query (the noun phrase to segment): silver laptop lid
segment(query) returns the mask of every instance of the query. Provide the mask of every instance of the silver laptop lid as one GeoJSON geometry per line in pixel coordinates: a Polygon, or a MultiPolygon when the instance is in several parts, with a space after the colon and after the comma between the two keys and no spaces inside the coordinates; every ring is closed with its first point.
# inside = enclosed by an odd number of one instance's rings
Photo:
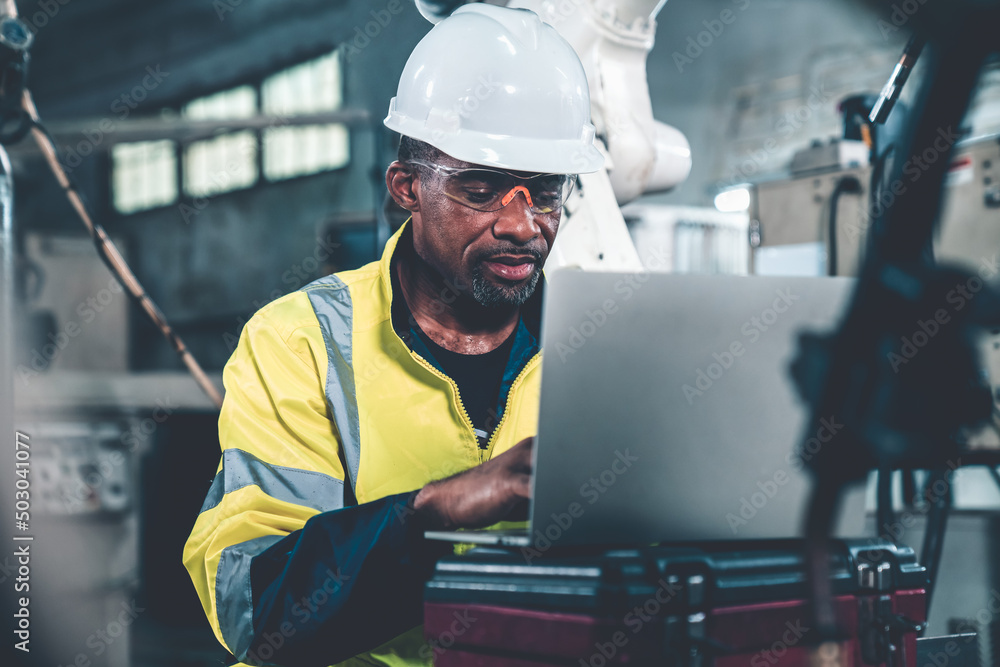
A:
{"type": "MultiPolygon", "coordinates": [[[[593,273],[562,269],[549,276],[544,307],[542,384],[531,521],[532,544],[543,550],[550,544],[649,543],[666,540],[729,540],[799,537],[810,481],[793,451],[803,437],[807,413],[797,394],[788,369],[797,351],[797,334],[804,329],[829,331],[836,326],[853,286],[852,279],[593,273]]],[[[857,487],[844,502],[839,535],[863,535],[864,486],[857,487]]],[[[836,446],[837,417],[832,414],[809,447],[836,446]]]]}

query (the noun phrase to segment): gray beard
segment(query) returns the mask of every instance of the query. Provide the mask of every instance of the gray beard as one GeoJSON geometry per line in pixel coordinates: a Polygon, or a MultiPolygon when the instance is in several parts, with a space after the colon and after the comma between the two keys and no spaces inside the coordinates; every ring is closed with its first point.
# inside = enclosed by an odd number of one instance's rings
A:
{"type": "Polygon", "coordinates": [[[516,286],[506,286],[498,285],[486,279],[483,273],[482,265],[478,264],[473,272],[472,281],[472,295],[476,302],[485,307],[490,308],[505,306],[521,306],[531,297],[543,272],[537,267],[532,275],[525,284],[516,286]]]}

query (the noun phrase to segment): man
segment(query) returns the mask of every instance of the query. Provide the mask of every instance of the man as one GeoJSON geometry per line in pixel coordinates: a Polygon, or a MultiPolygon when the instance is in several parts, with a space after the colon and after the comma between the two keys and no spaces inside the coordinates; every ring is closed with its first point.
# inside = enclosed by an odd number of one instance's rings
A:
{"type": "Polygon", "coordinates": [[[598,170],[604,161],[594,145],[585,74],[572,48],[532,12],[477,4],[464,6],[429,32],[408,60],[385,125],[403,135],[398,158],[385,173],[388,192],[413,215],[388,242],[381,261],[317,281],[264,307],[246,326],[224,376],[227,394],[220,418],[222,461],[183,555],[217,638],[239,659],[249,664],[310,665],[348,664],[429,665],[433,654],[421,635],[422,588],[436,560],[452,547],[423,540],[425,529],[486,527],[506,519],[522,519],[530,491],[531,439],[538,423],[540,272],[558,229],[562,207],[578,172],[598,170]]]}

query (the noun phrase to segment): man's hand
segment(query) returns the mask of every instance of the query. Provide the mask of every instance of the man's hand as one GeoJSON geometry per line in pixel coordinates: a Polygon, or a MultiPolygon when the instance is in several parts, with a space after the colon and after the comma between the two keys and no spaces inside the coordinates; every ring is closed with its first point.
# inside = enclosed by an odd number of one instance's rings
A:
{"type": "Polygon", "coordinates": [[[446,479],[428,484],[415,497],[413,505],[418,514],[432,526],[440,529],[479,528],[488,526],[503,520],[522,520],[526,518],[527,503],[531,492],[532,454],[533,438],[526,438],[509,450],[485,463],[446,479]]]}

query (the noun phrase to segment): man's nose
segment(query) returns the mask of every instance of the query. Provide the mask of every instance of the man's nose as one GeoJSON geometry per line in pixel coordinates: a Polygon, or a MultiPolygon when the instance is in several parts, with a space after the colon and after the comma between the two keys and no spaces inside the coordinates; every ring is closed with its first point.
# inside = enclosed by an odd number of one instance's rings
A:
{"type": "Polygon", "coordinates": [[[502,200],[504,205],[499,212],[499,216],[494,226],[494,233],[497,238],[506,238],[518,244],[525,244],[538,236],[541,231],[529,204],[530,195],[525,187],[519,186],[510,191],[502,200]]]}

